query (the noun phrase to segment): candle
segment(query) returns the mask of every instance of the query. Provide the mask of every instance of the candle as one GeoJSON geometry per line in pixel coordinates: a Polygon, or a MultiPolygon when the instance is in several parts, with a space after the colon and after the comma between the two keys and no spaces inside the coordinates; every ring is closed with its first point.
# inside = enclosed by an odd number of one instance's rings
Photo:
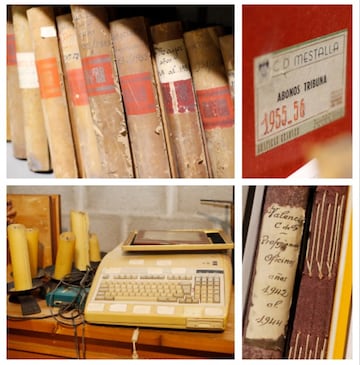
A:
{"type": "Polygon", "coordinates": [[[24,225],[20,224],[11,224],[7,227],[8,233],[8,237],[9,247],[13,273],[14,283],[14,287],[15,291],[28,290],[32,288],[32,283],[30,263],[27,240],[26,235],[26,229],[24,225]]]}
{"type": "Polygon", "coordinates": [[[75,266],[78,270],[82,271],[86,270],[90,263],[89,256],[89,221],[87,213],[79,211],[71,211],[70,216],[71,231],[75,234],[75,254],[74,258],[75,262],[75,266]]]}
{"type": "Polygon", "coordinates": [[[93,262],[100,262],[101,260],[99,244],[98,238],[96,234],[91,232],[89,240],[90,250],[90,261],[93,262]]]}
{"type": "Polygon", "coordinates": [[[75,236],[73,232],[64,232],[60,234],[59,239],[58,251],[57,252],[55,264],[55,268],[53,276],[55,279],[60,280],[66,275],[72,271],[72,266],[74,257],[75,243],[75,236]]]}
{"type": "Polygon", "coordinates": [[[38,272],[38,262],[39,240],[39,229],[34,227],[32,228],[26,228],[26,235],[29,253],[30,264],[31,274],[32,278],[36,277],[38,272]]]}

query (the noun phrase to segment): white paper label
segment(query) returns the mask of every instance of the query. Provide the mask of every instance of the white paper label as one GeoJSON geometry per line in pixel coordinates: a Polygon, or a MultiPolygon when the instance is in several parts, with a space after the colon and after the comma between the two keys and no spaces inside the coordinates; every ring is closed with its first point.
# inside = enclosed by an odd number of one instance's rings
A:
{"type": "Polygon", "coordinates": [[[18,70],[19,80],[19,87],[22,89],[34,89],[39,88],[39,85],[37,73],[35,61],[35,56],[33,52],[18,52],[16,54],[18,70]]]}
{"type": "Polygon", "coordinates": [[[254,61],[255,130],[256,156],[261,154],[330,123],[344,116],[345,112],[346,59],[347,39],[347,30],[343,30],[284,49],[257,57],[254,61]]]}
{"type": "Polygon", "coordinates": [[[179,80],[187,80],[191,78],[186,50],[184,42],[181,38],[177,40],[174,40],[162,42],[154,45],[156,61],[158,69],[160,81],[161,83],[178,81],[179,80]]]}
{"type": "Polygon", "coordinates": [[[251,301],[251,306],[249,312],[249,321],[246,330],[246,339],[264,339],[276,341],[284,335],[288,320],[292,297],[292,293],[299,253],[304,221],[305,211],[302,207],[279,206],[278,204],[271,204],[263,218],[259,240],[259,246],[256,261],[255,273],[251,301]]]}
{"type": "Polygon", "coordinates": [[[45,26],[40,28],[40,34],[41,38],[52,38],[57,36],[56,29],[54,26],[45,26]]]}

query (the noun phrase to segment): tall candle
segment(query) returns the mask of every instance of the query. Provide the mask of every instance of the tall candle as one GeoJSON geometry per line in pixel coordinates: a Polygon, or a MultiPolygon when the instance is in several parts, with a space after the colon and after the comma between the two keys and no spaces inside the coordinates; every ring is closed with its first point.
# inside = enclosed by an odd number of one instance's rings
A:
{"type": "Polygon", "coordinates": [[[14,287],[15,291],[28,290],[32,288],[32,283],[30,263],[27,240],[26,235],[26,227],[21,224],[11,224],[7,226],[9,247],[13,273],[14,283],[14,287]]]}
{"type": "Polygon", "coordinates": [[[90,250],[90,261],[93,262],[100,262],[101,260],[99,244],[98,237],[95,233],[91,233],[90,236],[89,240],[90,250]]]}
{"type": "Polygon", "coordinates": [[[65,275],[69,274],[72,270],[72,266],[74,257],[75,243],[75,236],[73,232],[64,232],[60,234],[58,248],[56,257],[55,266],[53,277],[58,280],[61,280],[65,275]]]}
{"type": "Polygon", "coordinates": [[[85,271],[90,264],[89,255],[89,221],[87,213],[79,211],[71,211],[70,216],[71,231],[75,234],[75,255],[74,259],[76,268],[81,271],[85,271]]]}
{"type": "Polygon", "coordinates": [[[39,241],[39,229],[34,227],[30,227],[32,228],[26,228],[26,235],[29,253],[30,264],[31,274],[32,278],[36,277],[36,276],[38,272],[38,263],[39,241]]]}

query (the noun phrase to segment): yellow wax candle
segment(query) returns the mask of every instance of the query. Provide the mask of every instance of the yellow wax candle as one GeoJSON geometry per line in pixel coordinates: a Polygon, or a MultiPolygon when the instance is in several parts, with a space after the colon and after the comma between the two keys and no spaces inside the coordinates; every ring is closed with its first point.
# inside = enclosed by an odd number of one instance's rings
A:
{"type": "Polygon", "coordinates": [[[39,229],[34,227],[30,228],[26,228],[26,235],[29,253],[29,254],[31,273],[32,278],[36,277],[36,276],[38,272],[38,262],[39,240],[39,229]]]}
{"type": "Polygon", "coordinates": [[[98,237],[95,233],[91,233],[89,238],[90,252],[90,261],[93,262],[100,262],[101,260],[100,250],[99,245],[98,237]]]}
{"type": "Polygon", "coordinates": [[[55,266],[53,277],[58,280],[61,280],[65,275],[69,274],[72,270],[72,266],[74,257],[75,243],[75,236],[73,232],[62,232],[59,237],[59,242],[58,249],[56,257],[55,266]]]}
{"type": "Polygon", "coordinates": [[[79,211],[71,211],[70,216],[70,220],[71,230],[75,235],[75,254],[74,259],[76,268],[81,271],[85,271],[90,264],[89,255],[89,219],[87,213],[79,211]]]}
{"type": "Polygon", "coordinates": [[[26,235],[26,227],[21,224],[11,224],[7,226],[9,247],[13,273],[14,283],[14,289],[17,291],[28,290],[32,288],[32,283],[30,263],[27,240],[26,235]]]}

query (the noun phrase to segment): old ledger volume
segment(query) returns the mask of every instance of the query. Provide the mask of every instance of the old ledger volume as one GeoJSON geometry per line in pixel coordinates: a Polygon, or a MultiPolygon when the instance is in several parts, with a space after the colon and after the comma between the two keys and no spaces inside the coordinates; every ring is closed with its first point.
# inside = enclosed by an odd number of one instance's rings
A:
{"type": "Polygon", "coordinates": [[[17,60],[21,101],[17,106],[18,109],[23,111],[24,120],[23,131],[25,135],[26,145],[26,156],[28,167],[31,171],[42,172],[51,171],[51,163],[47,136],[42,106],[38,77],[36,68],[33,44],[26,12],[31,6],[11,5],[16,43],[16,56],[17,60]]]}
{"type": "Polygon", "coordinates": [[[39,81],[41,99],[50,151],[52,166],[56,177],[65,178],[75,178],[78,176],[75,152],[73,141],[68,107],[63,79],[62,69],[54,14],[52,6],[40,6],[28,9],[27,14],[34,47],[36,65],[39,81]]]}
{"type": "Polygon", "coordinates": [[[174,145],[178,175],[180,178],[204,178],[209,177],[209,173],[207,153],[204,133],[199,115],[192,79],[189,67],[189,62],[183,38],[183,31],[181,21],[174,21],[155,25],[150,27],[155,56],[156,64],[160,85],[161,96],[163,100],[166,117],[168,121],[171,135],[171,141],[174,145]]]}
{"type": "Polygon", "coordinates": [[[254,359],[282,358],[285,346],[286,334],[292,301],[293,291],[300,250],[303,243],[303,234],[309,196],[311,188],[306,186],[270,186],[266,188],[263,206],[262,217],[252,275],[252,279],[247,302],[247,306],[244,316],[243,341],[243,358],[254,359]]]}
{"type": "Polygon", "coordinates": [[[297,300],[294,303],[295,316],[292,327],[289,347],[287,357],[291,359],[322,359],[326,358],[332,314],[336,281],[342,242],[342,236],[347,197],[347,186],[321,186],[316,189],[311,218],[310,230],[297,300]]]}
{"type": "Polygon", "coordinates": [[[116,61],[127,119],[135,173],[137,178],[167,178],[171,177],[170,163],[169,158],[157,91],[155,83],[154,73],[149,45],[146,23],[144,17],[133,17],[110,21],[110,28],[116,61]]]}
{"type": "Polygon", "coordinates": [[[221,27],[208,27],[185,32],[184,39],[189,58],[192,75],[202,121],[204,128],[213,177],[218,178],[230,178],[234,177],[234,106],[223,61],[219,43],[219,36],[223,34],[221,27]]]}
{"type": "Polygon", "coordinates": [[[85,178],[91,178],[102,177],[102,169],[99,151],[96,138],[96,134],[89,104],[85,81],[75,29],[72,20],[71,14],[66,14],[56,17],[59,36],[59,47],[63,63],[65,84],[67,92],[68,103],[70,114],[79,171],[79,176],[85,178]]]}
{"type": "Polygon", "coordinates": [[[21,159],[26,159],[26,146],[24,130],[24,116],[19,85],[18,67],[16,57],[16,44],[12,17],[10,12],[7,19],[7,64],[6,68],[7,78],[6,82],[7,92],[7,138],[8,141],[12,140],[12,150],[14,157],[21,159]]]}
{"type": "Polygon", "coordinates": [[[91,111],[98,144],[103,171],[103,177],[114,178],[129,178],[134,176],[128,133],[118,79],[116,71],[106,8],[102,6],[78,5],[71,5],[71,11],[77,36],[91,111]]]}

